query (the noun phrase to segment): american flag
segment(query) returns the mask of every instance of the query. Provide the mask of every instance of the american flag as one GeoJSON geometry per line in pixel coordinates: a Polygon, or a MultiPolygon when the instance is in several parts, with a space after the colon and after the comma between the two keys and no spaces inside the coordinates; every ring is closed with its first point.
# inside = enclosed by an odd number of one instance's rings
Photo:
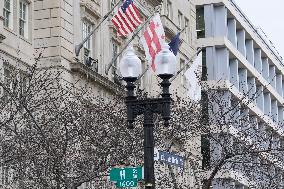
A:
{"type": "Polygon", "coordinates": [[[139,11],[138,10],[135,6],[133,2],[133,0],[125,0],[123,3],[123,4],[119,9],[117,13],[112,19],[112,23],[117,27],[119,37],[120,36],[125,36],[128,34],[133,32],[142,22],[139,11]]]}
{"type": "Polygon", "coordinates": [[[162,45],[165,43],[165,35],[162,23],[159,15],[155,15],[151,20],[149,25],[143,35],[141,39],[142,44],[145,50],[146,56],[146,58],[151,67],[154,72],[156,71],[156,66],[154,62],[156,56],[161,50],[162,45]]]}

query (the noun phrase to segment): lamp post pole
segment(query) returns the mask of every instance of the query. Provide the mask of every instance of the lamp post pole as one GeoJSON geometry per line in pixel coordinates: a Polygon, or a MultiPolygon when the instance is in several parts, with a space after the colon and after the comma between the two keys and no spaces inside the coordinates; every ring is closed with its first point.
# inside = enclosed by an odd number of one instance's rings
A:
{"type": "Polygon", "coordinates": [[[133,123],[138,115],[144,115],[143,130],[144,128],[144,175],[145,189],[155,189],[154,162],[154,123],[153,118],[154,114],[160,114],[164,121],[166,128],[169,124],[170,116],[171,95],[169,92],[169,87],[171,84],[169,80],[173,75],[175,71],[175,56],[169,51],[169,47],[165,46],[162,50],[160,55],[158,54],[156,60],[157,64],[161,64],[157,68],[158,76],[163,80],[160,84],[162,88],[161,98],[155,98],[137,99],[134,92],[135,88],[134,82],[136,81],[138,77],[141,72],[141,61],[136,57],[132,48],[128,49],[126,53],[126,56],[122,58],[120,67],[122,76],[126,82],[127,95],[125,101],[127,108],[127,116],[128,128],[132,129],[134,127],[133,123]]]}

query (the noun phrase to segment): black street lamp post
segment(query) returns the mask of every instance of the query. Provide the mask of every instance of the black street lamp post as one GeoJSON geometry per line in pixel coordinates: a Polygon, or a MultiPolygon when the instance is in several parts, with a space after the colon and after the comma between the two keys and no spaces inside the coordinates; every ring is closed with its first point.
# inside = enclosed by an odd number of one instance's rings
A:
{"type": "Polygon", "coordinates": [[[172,84],[168,81],[175,73],[176,58],[170,50],[169,52],[169,46],[165,45],[161,51],[156,57],[155,62],[157,69],[156,71],[158,75],[162,80],[160,84],[163,90],[160,98],[155,98],[137,99],[134,92],[135,87],[134,83],[141,72],[141,62],[138,57],[134,53],[134,51],[132,47],[129,48],[124,56],[121,61],[120,67],[121,73],[123,77],[126,82],[127,96],[125,102],[127,106],[127,114],[128,128],[132,129],[134,126],[133,124],[137,116],[143,114],[144,116],[144,124],[143,122],[144,130],[144,173],[145,189],[155,189],[154,162],[154,137],[153,133],[154,129],[154,125],[153,118],[154,114],[160,114],[164,121],[166,128],[169,124],[170,116],[171,95],[169,92],[169,86],[172,84]]]}

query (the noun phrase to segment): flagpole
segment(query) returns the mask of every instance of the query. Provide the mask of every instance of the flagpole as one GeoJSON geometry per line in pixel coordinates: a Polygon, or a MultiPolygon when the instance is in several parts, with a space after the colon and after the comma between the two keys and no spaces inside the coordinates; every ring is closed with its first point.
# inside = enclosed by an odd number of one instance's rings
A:
{"type": "Polygon", "coordinates": [[[188,26],[185,26],[182,30],[181,30],[178,32],[183,33],[188,26]]]}
{"type": "Polygon", "coordinates": [[[144,75],[149,69],[149,65],[147,65],[147,67],[139,77],[138,77],[136,82],[138,82],[144,75]]]}
{"type": "Polygon", "coordinates": [[[86,41],[90,38],[93,34],[108,17],[113,11],[123,0],[119,0],[111,10],[106,14],[95,28],[87,35],[82,42],[75,46],[75,51],[76,57],[78,57],[81,49],[86,41]]]}
{"type": "Polygon", "coordinates": [[[196,53],[190,58],[187,60],[189,62],[185,64],[177,73],[178,74],[174,74],[176,75],[170,79],[170,83],[171,82],[175,79],[176,79],[179,74],[184,70],[186,69],[186,70],[190,68],[190,67],[187,68],[188,63],[193,61],[194,58],[197,57],[202,50],[202,48],[198,48],[196,53]]]}
{"type": "Polygon", "coordinates": [[[159,10],[156,11],[149,17],[148,18],[140,27],[134,34],[130,39],[125,45],[122,49],[116,56],[112,58],[111,62],[107,65],[106,71],[105,72],[107,76],[108,74],[108,73],[112,65],[123,52],[134,39],[137,35],[138,36],[139,33],[143,28],[150,20],[159,10]]]}

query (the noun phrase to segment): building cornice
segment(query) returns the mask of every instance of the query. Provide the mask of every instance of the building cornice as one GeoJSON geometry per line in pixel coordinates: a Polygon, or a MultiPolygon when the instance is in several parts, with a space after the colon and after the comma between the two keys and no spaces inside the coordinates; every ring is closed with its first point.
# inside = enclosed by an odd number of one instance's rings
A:
{"type": "Polygon", "coordinates": [[[105,89],[117,95],[123,95],[125,90],[123,86],[120,86],[115,83],[111,81],[107,78],[98,73],[93,70],[92,70],[85,65],[81,63],[75,61],[70,64],[70,68],[72,72],[76,72],[81,74],[83,75],[87,75],[88,77],[88,78],[104,87],[105,87],[105,89]]]}
{"type": "Polygon", "coordinates": [[[163,0],[147,0],[151,5],[155,7],[162,4],[163,0]]]}
{"type": "Polygon", "coordinates": [[[92,16],[93,17],[97,19],[100,19],[101,18],[100,7],[100,2],[91,0],[81,0],[80,2],[80,6],[85,9],[85,13],[86,12],[92,16]]]}

